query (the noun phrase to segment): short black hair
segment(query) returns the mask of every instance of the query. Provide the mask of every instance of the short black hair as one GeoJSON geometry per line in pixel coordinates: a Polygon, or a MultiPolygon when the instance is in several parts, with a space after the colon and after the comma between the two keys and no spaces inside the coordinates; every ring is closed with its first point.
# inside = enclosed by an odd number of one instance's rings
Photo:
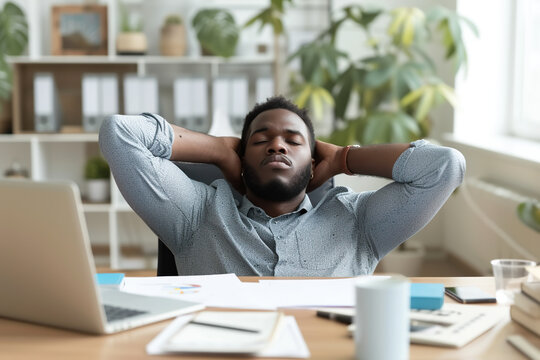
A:
{"type": "Polygon", "coordinates": [[[254,119],[261,113],[268,110],[277,109],[284,109],[292,112],[299,116],[304,121],[309,133],[309,140],[312,156],[315,151],[315,137],[313,125],[308,113],[307,109],[303,108],[302,109],[289,100],[282,96],[269,97],[264,103],[257,103],[251,111],[246,115],[242,131],[240,144],[239,155],[244,156],[246,148],[248,135],[250,126],[254,119]]]}

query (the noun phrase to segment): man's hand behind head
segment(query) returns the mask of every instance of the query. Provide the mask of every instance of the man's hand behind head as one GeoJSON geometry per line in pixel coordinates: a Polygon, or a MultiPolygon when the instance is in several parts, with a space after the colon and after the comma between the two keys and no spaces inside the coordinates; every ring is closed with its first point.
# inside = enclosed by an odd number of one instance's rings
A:
{"type": "Polygon", "coordinates": [[[241,194],[245,194],[245,189],[241,174],[242,171],[241,160],[238,154],[240,139],[235,137],[220,137],[218,138],[221,143],[223,151],[218,162],[216,164],[222,171],[226,180],[241,194]]]}
{"type": "Polygon", "coordinates": [[[309,192],[315,189],[332,177],[342,172],[340,161],[343,147],[317,140],[315,149],[313,177],[308,185],[307,192],[309,192]]]}

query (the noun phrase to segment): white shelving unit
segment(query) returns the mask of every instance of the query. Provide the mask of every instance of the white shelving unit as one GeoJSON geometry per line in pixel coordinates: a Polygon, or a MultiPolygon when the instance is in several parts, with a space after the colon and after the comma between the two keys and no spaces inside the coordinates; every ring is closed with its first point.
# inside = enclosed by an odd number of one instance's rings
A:
{"type": "MultiPolygon", "coordinates": [[[[108,6],[108,56],[51,56],[47,39],[50,25],[47,15],[51,5],[60,3],[56,1],[21,0],[17,2],[25,9],[29,23],[29,46],[28,55],[9,59],[14,67],[14,104],[13,109],[15,134],[0,134],[0,176],[16,161],[29,171],[31,179],[36,181],[64,179],[74,181],[84,194],[84,164],[89,157],[99,154],[98,135],[94,133],[51,134],[35,133],[33,129],[33,91],[31,79],[34,73],[41,71],[51,72],[59,77],[76,77],[87,72],[112,72],[118,74],[120,87],[124,74],[135,73],[140,76],[153,75],[158,78],[160,99],[160,114],[169,119],[173,118],[172,80],[175,76],[196,75],[206,77],[208,85],[208,118],[212,117],[212,84],[214,79],[223,76],[243,74],[248,77],[250,97],[247,102],[252,106],[255,101],[255,82],[258,76],[272,77],[272,56],[245,56],[228,58],[189,56],[182,57],[144,56],[116,56],[114,46],[118,25],[118,5],[116,0],[98,1],[108,6]]],[[[132,261],[122,255],[121,247],[126,244],[141,246],[145,254],[155,255],[157,251],[157,238],[126,203],[111,176],[111,201],[104,204],[84,203],[83,207],[92,245],[104,245],[109,247],[109,258],[102,265],[108,264],[113,269],[148,266],[147,260],[132,261]]],[[[75,104],[75,112],[70,108],[69,121],[82,124],[82,114],[77,118],[77,108],[81,104],[75,104]]],[[[122,111],[122,94],[118,100],[122,111]]]]}

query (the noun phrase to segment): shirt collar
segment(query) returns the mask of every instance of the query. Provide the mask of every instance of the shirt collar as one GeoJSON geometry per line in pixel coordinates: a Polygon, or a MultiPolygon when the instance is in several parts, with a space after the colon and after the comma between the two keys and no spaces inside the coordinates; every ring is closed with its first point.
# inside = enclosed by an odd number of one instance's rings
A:
{"type": "MultiPolygon", "coordinates": [[[[239,207],[239,211],[244,215],[248,216],[248,212],[252,209],[255,211],[259,209],[259,210],[263,210],[256,206],[244,195],[240,203],[239,207]]],[[[312,204],[308,196],[306,194],[303,200],[296,209],[291,213],[297,213],[302,214],[309,211],[313,208],[312,204]]]]}

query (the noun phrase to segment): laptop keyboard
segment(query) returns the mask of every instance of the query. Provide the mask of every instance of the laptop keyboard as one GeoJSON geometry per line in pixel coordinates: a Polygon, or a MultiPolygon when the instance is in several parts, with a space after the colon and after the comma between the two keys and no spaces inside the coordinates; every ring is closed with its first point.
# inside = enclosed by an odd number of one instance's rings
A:
{"type": "Polygon", "coordinates": [[[143,311],[120,307],[109,305],[104,305],[104,309],[106,314],[107,321],[109,322],[123,319],[147,313],[146,311],[143,311]]]}

